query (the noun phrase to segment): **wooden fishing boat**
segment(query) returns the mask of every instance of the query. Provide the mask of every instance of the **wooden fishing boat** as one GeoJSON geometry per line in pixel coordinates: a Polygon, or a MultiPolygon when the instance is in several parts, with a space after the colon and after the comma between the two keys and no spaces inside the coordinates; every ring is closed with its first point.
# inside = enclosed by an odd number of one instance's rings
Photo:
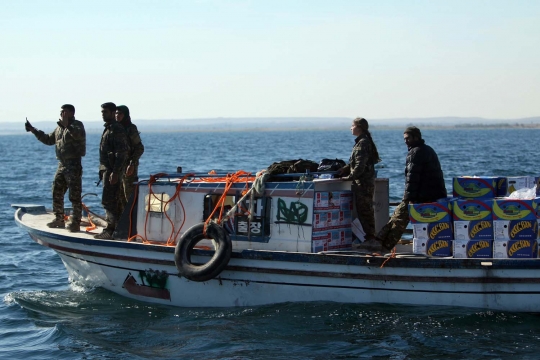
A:
{"type": "MultiPolygon", "coordinates": [[[[249,306],[288,302],[327,301],[350,303],[383,303],[432,306],[458,306],[511,311],[540,312],[540,262],[536,259],[463,259],[431,257],[412,253],[411,245],[401,246],[395,254],[368,254],[355,251],[350,247],[354,232],[350,182],[334,179],[318,179],[306,174],[291,174],[262,179],[244,173],[211,175],[174,173],[156,175],[140,182],[135,195],[128,204],[115,234],[115,240],[99,240],[92,238],[100,229],[70,233],[63,229],[50,229],[45,226],[54,216],[41,205],[16,205],[15,221],[37,243],[55,250],[61,258],[69,274],[70,281],[90,287],[102,287],[121,295],[143,301],[183,307],[216,307],[249,306]]],[[[374,202],[377,229],[387,222],[389,210],[388,179],[377,179],[374,202]]]]}

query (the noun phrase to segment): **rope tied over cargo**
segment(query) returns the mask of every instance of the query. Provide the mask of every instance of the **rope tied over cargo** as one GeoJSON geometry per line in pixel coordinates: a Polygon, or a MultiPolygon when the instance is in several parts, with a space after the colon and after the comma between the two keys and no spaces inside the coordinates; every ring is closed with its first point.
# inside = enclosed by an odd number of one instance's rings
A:
{"type": "MultiPolygon", "coordinates": [[[[225,187],[221,196],[218,200],[213,210],[204,223],[204,229],[203,233],[205,237],[209,222],[214,222],[221,226],[226,221],[232,216],[233,216],[240,204],[247,196],[251,196],[254,192],[254,186],[249,187],[249,181],[257,182],[257,180],[250,173],[240,170],[234,173],[228,173],[226,177],[218,178],[220,183],[221,182],[225,181],[225,187]],[[225,215],[225,203],[228,192],[235,183],[240,183],[245,181],[245,188],[242,192],[242,198],[236,202],[236,203],[225,215]],[[213,217],[219,207],[219,217],[215,221],[213,217]]],[[[216,178],[210,178],[212,182],[216,182],[216,178]]],[[[251,217],[252,211],[248,211],[251,217]]],[[[207,178],[203,179],[207,181],[207,178]]]]}
{"type": "MultiPolygon", "coordinates": [[[[137,234],[131,237],[131,229],[132,225],[131,221],[134,208],[135,201],[134,201],[130,210],[130,220],[128,240],[127,241],[129,242],[137,238],[141,239],[142,243],[147,244],[157,244],[164,245],[160,242],[152,241],[147,239],[147,227],[149,215],[151,211],[152,200],[156,201],[161,204],[163,210],[167,209],[168,205],[178,197],[182,209],[185,214],[185,209],[180,196],[179,195],[183,184],[186,179],[195,175],[191,173],[184,175],[180,180],[174,180],[178,183],[175,189],[175,193],[165,203],[161,198],[157,197],[153,190],[152,185],[158,181],[162,177],[168,177],[169,175],[165,173],[159,173],[154,175],[150,175],[150,178],[148,182],[149,191],[144,228],[144,236],[137,234]]],[[[176,246],[176,240],[185,222],[185,215],[178,229],[175,229],[175,224],[166,211],[162,211],[171,225],[171,233],[164,246],[176,246]]],[[[138,194],[139,183],[136,187],[136,194],[138,194]]]]}

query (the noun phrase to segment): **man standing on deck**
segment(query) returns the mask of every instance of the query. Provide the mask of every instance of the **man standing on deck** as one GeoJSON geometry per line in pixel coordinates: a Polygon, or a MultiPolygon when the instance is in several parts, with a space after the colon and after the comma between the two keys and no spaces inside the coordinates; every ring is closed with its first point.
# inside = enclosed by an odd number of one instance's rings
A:
{"type": "Polygon", "coordinates": [[[127,168],[126,170],[120,186],[120,213],[122,213],[134,190],[134,185],[138,180],[138,167],[140,158],[144,152],[144,147],[141,140],[139,132],[135,124],[134,125],[131,121],[129,109],[126,105],[121,105],[117,107],[115,117],[117,122],[123,125],[127,133],[130,149],[127,160],[127,168]]]}
{"type": "Polygon", "coordinates": [[[46,224],[50,228],[65,228],[64,211],[64,197],[67,190],[69,190],[69,199],[72,204],[73,212],[67,227],[68,231],[73,232],[79,232],[82,212],[82,203],[81,199],[82,187],[82,157],[85,156],[86,148],[86,138],[85,129],[83,123],[75,119],[75,109],[73,105],[69,104],[61,105],[60,119],[57,123],[58,125],[52,133],[46,134],[42,131],[35,128],[27,121],[25,125],[26,132],[32,132],[38,140],[47,145],[55,145],[56,157],[58,160],[58,165],[53,182],[52,191],[54,220],[46,224]]]}
{"type": "Polygon", "coordinates": [[[127,158],[129,151],[129,144],[126,131],[123,126],[115,121],[116,105],[110,101],[101,105],[101,110],[105,128],[102,135],[100,145],[100,157],[99,176],[101,181],[103,181],[102,204],[106,212],[107,227],[99,234],[93,237],[97,239],[113,239],[113,233],[116,228],[120,215],[119,197],[120,195],[120,187],[127,158]]]}
{"type": "Polygon", "coordinates": [[[412,126],[405,129],[404,134],[404,141],[408,148],[408,152],[406,160],[405,177],[405,189],[403,198],[401,202],[396,208],[388,223],[379,231],[376,240],[367,240],[356,248],[377,252],[387,252],[394,248],[400,239],[406,228],[409,222],[409,217],[408,204],[433,202],[447,196],[443,174],[437,154],[431,147],[425,144],[420,131],[417,127],[412,126]]]}

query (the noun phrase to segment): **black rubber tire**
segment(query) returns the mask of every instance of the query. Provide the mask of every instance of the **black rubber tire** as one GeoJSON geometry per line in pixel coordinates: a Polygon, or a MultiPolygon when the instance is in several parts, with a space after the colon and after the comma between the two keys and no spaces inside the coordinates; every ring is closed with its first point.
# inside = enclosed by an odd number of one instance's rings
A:
{"type": "Polygon", "coordinates": [[[206,234],[206,238],[203,233],[205,223],[200,223],[189,228],[183,235],[178,242],[175,249],[175,263],[180,275],[190,280],[200,282],[211,280],[220,274],[227,265],[231,257],[232,249],[232,244],[228,233],[220,226],[214,223],[209,223],[206,234]],[[211,238],[215,241],[216,250],[210,261],[202,265],[196,265],[191,262],[191,255],[194,247],[200,240],[211,238]]]}

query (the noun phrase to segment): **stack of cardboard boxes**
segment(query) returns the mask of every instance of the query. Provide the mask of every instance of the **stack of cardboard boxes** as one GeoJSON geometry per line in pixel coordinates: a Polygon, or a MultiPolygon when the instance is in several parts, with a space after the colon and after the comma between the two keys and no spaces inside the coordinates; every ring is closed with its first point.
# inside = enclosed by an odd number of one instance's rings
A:
{"type": "Polygon", "coordinates": [[[418,204],[409,204],[409,214],[413,229],[413,252],[425,254],[432,256],[451,256],[453,235],[452,226],[452,214],[449,199],[442,199],[438,202],[418,204]]]}
{"type": "Polygon", "coordinates": [[[453,256],[457,258],[537,258],[538,220],[540,216],[540,210],[537,205],[540,199],[513,199],[506,197],[518,189],[533,188],[537,183],[539,178],[524,176],[522,177],[457,177],[453,179],[453,198],[448,200],[452,221],[453,237],[446,239],[449,243],[448,247],[438,246],[438,251],[430,251],[430,242],[435,241],[436,233],[425,233],[416,229],[417,215],[418,209],[427,204],[411,204],[409,208],[411,221],[413,225],[413,247],[415,252],[435,256],[453,256]]]}
{"type": "Polygon", "coordinates": [[[494,200],[493,210],[494,226],[494,239],[493,258],[537,258],[538,221],[537,205],[539,198],[527,200],[507,199],[502,198],[494,200]]]}
{"type": "Polygon", "coordinates": [[[328,251],[335,250],[350,250],[352,242],[352,232],[351,227],[353,203],[351,191],[339,191],[327,192],[321,191],[315,192],[314,201],[314,208],[312,232],[312,252],[328,251]]]}

